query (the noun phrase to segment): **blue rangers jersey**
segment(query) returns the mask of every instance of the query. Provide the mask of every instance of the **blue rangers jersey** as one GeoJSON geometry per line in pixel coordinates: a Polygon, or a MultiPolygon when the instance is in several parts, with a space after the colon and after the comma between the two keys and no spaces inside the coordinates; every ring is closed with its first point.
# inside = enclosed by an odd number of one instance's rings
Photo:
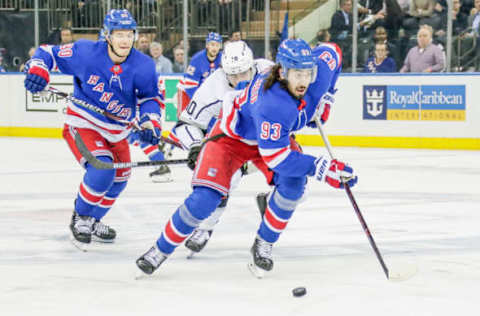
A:
{"type": "MultiPolygon", "coordinates": [[[[58,70],[65,74],[73,75],[74,96],[96,106],[125,120],[131,122],[136,116],[136,103],[140,103],[140,116],[147,113],[160,115],[160,101],[154,62],[151,58],[132,48],[131,52],[126,60],[122,63],[117,65],[112,62],[108,55],[107,42],[103,41],[94,42],[86,40],[80,40],[74,43],[60,46],[52,46],[48,45],[42,46],[36,51],[32,59],[41,59],[50,70],[58,70]]],[[[112,142],[117,142],[127,137],[132,127],[110,119],[105,116],[82,107],[74,103],[69,103],[66,115],[66,123],[72,126],[80,128],[89,128],[95,130],[108,140],[112,142]]]]}
{"type": "Polygon", "coordinates": [[[265,92],[264,84],[269,73],[257,74],[247,88],[238,95],[234,92],[228,93],[224,99],[221,126],[222,131],[229,136],[251,145],[258,145],[259,151],[269,168],[278,173],[286,176],[297,177],[314,174],[316,157],[299,152],[290,150],[290,133],[302,129],[306,124],[311,121],[321,98],[329,89],[333,89],[340,69],[341,56],[337,55],[334,47],[322,47],[322,52],[315,58],[318,69],[316,80],[308,87],[306,95],[300,100],[295,98],[278,82],[265,92]]]}
{"type": "Polygon", "coordinates": [[[317,67],[317,76],[315,81],[310,85],[304,98],[306,102],[318,105],[323,95],[327,92],[334,94],[336,90],[335,88],[337,80],[341,72],[342,56],[340,48],[335,43],[322,43],[313,49],[312,51],[317,67]]]}
{"type": "Polygon", "coordinates": [[[203,49],[195,54],[192,58],[190,63],[186,71],[184,79],[179,82],[179,88],[182,88],[187,94],[190,100],[192,98],[195,92],[198,88],[205,80],[207,77],[220,67],[221,63],[221,58],[222,54],[220,51],[212,63],[208,58],[206,49],[203,49]]]}

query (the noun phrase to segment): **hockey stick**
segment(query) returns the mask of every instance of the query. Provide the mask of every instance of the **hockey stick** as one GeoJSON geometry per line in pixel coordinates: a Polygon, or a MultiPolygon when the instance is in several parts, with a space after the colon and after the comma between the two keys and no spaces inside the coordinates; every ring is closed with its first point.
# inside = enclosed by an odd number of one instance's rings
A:
{"type": "MultiPolygon", "coordinates": [[[[80,106],[93,111],[115,121],[134,128],[138,130],[140,129],[140,127],[111,113],[108,112],[103,109],[98,107],[83,100],[77,98],[59,90],[49,86],[46,91],[60,96],[80,106]]],[[[160,135],[159,138],[161,141],[183,149],[182,145],[170,139],[160,135]]]]}
{"type": "Polygon", "coordinates": [[[180,164],[187,163],[188,159],[167,160],[159,161],[145,161],[135,162],[113,163],[108,163],[100,160],[95,157],[88,149],[82,139],[77,132],[75,135],[75,142],[78,149],[81,154],[87,161],[91,165],[97,169],[119,169],[123,168],[144,167],[160,165],[176,164],[180,164]]]}
{"type": "MultiPolygon", "coordinates": [[[[371,246],[372,247],[381,266],[388,280],[393,281],[403,281],[408,279],[416,273],[416,269],[409,269],[402,272],[393,272],[389,270],[385,263],[381,254],[371,233],[354,197],[350,187],[346,181],[344,184],[345,190],[350,201],[358,218],[371,246]]],[[[335,159],[334,158],[331,146],[327,136],[324,131],[321,123],[319,118],[316,116],[315,121],[328,152],[331,159],[335,159]]]]}

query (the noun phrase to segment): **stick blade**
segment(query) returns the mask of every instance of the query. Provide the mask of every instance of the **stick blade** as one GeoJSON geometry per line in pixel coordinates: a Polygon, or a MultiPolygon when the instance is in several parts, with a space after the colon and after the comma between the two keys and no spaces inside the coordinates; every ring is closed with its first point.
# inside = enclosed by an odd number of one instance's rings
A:
{"type": "Polygon", "coordinates": [[[418,269],[417,265],[413,264],[402,264],[400,265],[396,265],[392,267],[389,269],[388,274],[388,280],[394,282],[400,282],[405,281],[410,279],[417,274],[418,270],[418,269]]]}

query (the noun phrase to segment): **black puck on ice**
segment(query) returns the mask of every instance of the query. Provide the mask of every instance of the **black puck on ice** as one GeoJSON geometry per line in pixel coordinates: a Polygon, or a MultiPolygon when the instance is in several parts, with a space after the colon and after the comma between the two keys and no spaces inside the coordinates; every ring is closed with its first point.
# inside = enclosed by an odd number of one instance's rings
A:
{"type": "Polygon", "coordinates": [[[292,290],[293,296],[298,297],[304,296],[306,293],[306,288],[304,287],[297,287],[292,290]]]}

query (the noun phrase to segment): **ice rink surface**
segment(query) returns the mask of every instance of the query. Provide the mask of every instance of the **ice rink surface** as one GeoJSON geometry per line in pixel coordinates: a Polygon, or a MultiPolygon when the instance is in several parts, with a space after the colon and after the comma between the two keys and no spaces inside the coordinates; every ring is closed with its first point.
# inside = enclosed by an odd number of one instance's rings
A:
{"type": "MultiPolygon", "coordinates": [[[[83,254],[70,244],[68,227],[73,201],[83,173],[62,139],[0,138],[1,155],[0,176],[0,315],[69,315],[289,315],[364,315],[375,316],[478,315],[480,301],[480,151],[403,150],[351,148],[333,148],[338,157],[350,162],[359,176],[359,183],[352,191],[389,268],[416,264],[419,272],[408,281],[397,283],[387,281],[345,193],[312,180],[308,183],[308,198],[297,210],[273,251],[275,267],[263,280],[254,279],[246,267],[251,257],[249,253],[260,219],[254,199],[255,193],[268,190],[260,173],[245,177],[229,201],[229,205],[204,252],[187,261],[187,249],[182,245],[150,279],[135,280],[135,260],[153,244],[167,220],[189,193],[191,172],[184,166],[172,166],[174,183],[154,184],[148,178],[149,168],[135,169],[128,187],[104,221],[118,231],[116,244],[93,244],[89,252],[83,254]],[[307,287],[307,296],[294,298],[290,290],[299,286],[307,287]]],[[[132,148],[133,160],[145,160],[145,156],[136,148],[132,148]]],[[[326,151],[322,148],[305,148],[314,155],[326,151]]],[[[176,152],[178,159],[186,153],[176,152]]]]}

